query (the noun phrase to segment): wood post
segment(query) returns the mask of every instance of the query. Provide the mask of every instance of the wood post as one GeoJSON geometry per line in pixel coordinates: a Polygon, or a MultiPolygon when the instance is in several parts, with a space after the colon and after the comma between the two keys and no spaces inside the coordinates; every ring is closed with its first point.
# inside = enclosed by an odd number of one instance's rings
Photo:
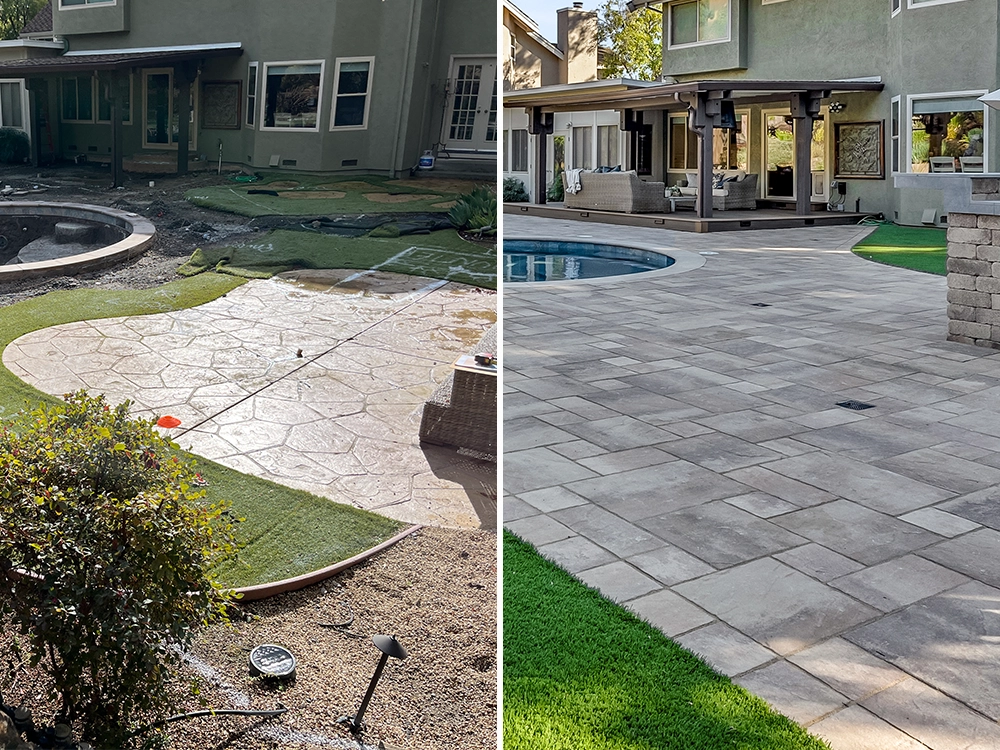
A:
{"type": "Polygon", "coordinates": [[[534,203],[540,205],[545,204],[547,196],[546,174],[547,160],[547,144],[548,136],[554,132],[554,113],[543,113],[540,107],[532,107],[529,115],[529,133],[535,137],[534,182],[534,203]]]}
{"type": "Polygon", "coordinates": [[[814,121],[820,113],[821,101],[830,92],[810,91],[803,93],[793,93],[790,98],[790,112],[794,122],[795,164],[794,170],[795,180],[796,214],[802,216],[809,215],[811,211],[812,178],[811,173],[811,145],[814,121]]]}

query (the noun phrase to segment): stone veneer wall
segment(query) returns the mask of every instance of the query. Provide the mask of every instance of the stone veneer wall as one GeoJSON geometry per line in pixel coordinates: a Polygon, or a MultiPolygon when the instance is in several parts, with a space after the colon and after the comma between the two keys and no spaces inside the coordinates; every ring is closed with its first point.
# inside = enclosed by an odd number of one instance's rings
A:
{"type": "MultiPolygon", "coordinates": [[[[949,212],[947,238],[948,340],[996,348],[1000,348],[1000,215],[949,212]]],[[[997,201],[1000,197],[996,179],[974,179],[973,201],[997,201]]]]}

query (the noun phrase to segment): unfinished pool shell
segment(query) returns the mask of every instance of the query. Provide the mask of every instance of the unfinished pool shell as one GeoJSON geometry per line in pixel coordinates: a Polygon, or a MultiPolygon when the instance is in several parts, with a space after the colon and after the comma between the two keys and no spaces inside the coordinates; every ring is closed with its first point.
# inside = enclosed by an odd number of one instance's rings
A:
{"type": "Polygon", "coordinates": [[[12,202],[0,202],[0,250],[11,254],[12,243],[27,246],[22,239],[37,232],[37,226],[49,222],[61,237],[53,242],[63,242],[67,255],[26,262],[12,262],[0,266],[0,281],[55,275],[68,275],[101,269],[139,255],[152,245],[155,239],[155,226],[141,215],[105,207],[79,204],[43,202],[12,202]]]}

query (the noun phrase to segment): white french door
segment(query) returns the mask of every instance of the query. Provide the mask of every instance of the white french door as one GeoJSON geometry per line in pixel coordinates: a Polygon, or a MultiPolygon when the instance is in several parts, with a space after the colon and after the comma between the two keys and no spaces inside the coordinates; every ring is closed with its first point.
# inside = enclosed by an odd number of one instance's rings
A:
{"type": "MultiPolygon", "coordinates": [[[[154,149],[177,149],[179,134],[179,110],[178,101],[179,89],[174,86],[173,70],[168,68],[161,69],[144,69],[143,74],[143,147],[154,149]]],[[[198,85],[197,81],[191,84],[189,143],[189,148],[194,149],[197,144],[197,91],[198,85]]]]}
{"type": "Polygon", "coordinates": [[[451,65],[447,112],[443,128],[442,141],[446,149],[496,153],[497,149],[497,82],[495,57],[453,57],[451,65]]]}

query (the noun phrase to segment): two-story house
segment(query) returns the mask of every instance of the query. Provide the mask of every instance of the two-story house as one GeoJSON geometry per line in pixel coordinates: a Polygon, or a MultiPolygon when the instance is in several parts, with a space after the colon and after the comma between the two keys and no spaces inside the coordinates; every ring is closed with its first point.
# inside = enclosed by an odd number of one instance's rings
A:
{"type": "Polygon", "coordinates": [[[109,162],[118,182],[122,168],[163,170],[165,163],[180,171],[221,160],[229,164],[327,172],[360,171],[395,175],[413,168],[427,149],[480,173],[494,174],[498,144],[495,7],[477,0],[245,0],[53,0],[14,42],[0,42],[0,124],[28,130],[37,160],[71,159],[109,162]]]}
{"type": "Polygon", "coordinates": [[[673,185],[689,176],[701,161],[704,173],[719,168],[739,168],[758,175],[759,199],[766,205],[795,204],[800,213],[839,205],[910,224],[941,221],[943,206],[938,186],[955,175],[998,168],[1000,153],[994,117],[978,98],[998,87],[998,1],[994,0],[853,0],[845,5],[794,0],[672,0],[650,4],[663,12],[663,71],[671,77],[660,87],[609,95],[564,97],[526,95],[512,106],[533,108],[538,115],[580,107],[612,107],[621,113],[623,125],[638,111],[652,131],[654,148],[651,178],[673,185]],[[921,175],[896,188],[897,174],[921,175]]]}
{"type": "MultiPolygon", "coordinates": [[[[501,45],[503,52],[504,87],[505,97],[513,92],[539,90],[549,93],[579,92],[594,95],[648,86],[652,83],[625,79],[604,79],[600,77],[597,13],[585,10],[579,1],[557,12],[557,41],[553,43],[541,36],[537,23],[509,0],[504,0],[501,45]]],[[[541,189],[541,184],[550,185],[566,167],[591,168],[602,165],[614,166],[623,163],[630,143],[629,135],[619,131],[619,114],[611,108],[556,113],[542,172],[536,169],[536,155],[530,146],[534,139],[529,133],[528,116],[523,108],[506,109],[504,121],[503,176],[520,179],[533,199],[541,189]]]]}

